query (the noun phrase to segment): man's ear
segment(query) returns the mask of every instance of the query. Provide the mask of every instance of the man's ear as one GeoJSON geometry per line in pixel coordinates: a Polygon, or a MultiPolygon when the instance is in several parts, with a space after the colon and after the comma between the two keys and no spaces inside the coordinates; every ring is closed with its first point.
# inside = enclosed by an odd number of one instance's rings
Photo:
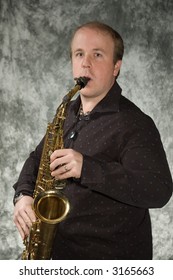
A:
{"type": "Polygon", "coordinates": [[[113,75],[116,77],[118,74],[120,70],[122,64],[122,60],[118,60],[115,65],[114,67],[114,71],[113,75]]]}

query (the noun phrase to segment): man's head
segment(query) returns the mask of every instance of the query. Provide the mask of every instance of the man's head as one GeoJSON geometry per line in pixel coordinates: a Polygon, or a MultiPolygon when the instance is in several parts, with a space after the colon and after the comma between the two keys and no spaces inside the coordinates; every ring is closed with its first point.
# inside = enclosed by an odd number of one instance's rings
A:
{"type": "Polygon", "coordinates": [[[93,21],[94,22],[89,22],[82,25],[77,28],[74,32],[71,40],[70,49],[70,57],[72,54],[72,52],[71,48],[73,40],[74,37],[77,31],[83,28],[89,28],[94,29],[109,35],[112,39],[114,44],[114,54],[113,59],[114,65],[118,60],[122,60],[124,52],[124,45],[123,40],[119,33],[113,29],[113,28],[108,25],[101,22],[93,21]]]}
{"type": "Polygon", "coordinates": [[[87,76],[90,80],[85,88],[81,92],[83,95],[93,97],[101,100],[105,96],[112,86],[114,84],[115,80],[119,74],[124,50],[123,41],[120,35],[110,27],[102,23],[98,22],[89,22],[77,28],[73,35],[71,42],[71,55],[73,75],[74,77],[87,76]]]}

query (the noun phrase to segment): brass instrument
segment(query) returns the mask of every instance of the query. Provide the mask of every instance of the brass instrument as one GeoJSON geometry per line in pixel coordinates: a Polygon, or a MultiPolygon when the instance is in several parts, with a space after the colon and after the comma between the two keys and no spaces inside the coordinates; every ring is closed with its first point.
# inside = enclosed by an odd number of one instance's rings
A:
{"type": "Polygon", "coordinates": [[[54,179],[51,175],[50,168],[50,156],[54,150],[61,149],[64,147],[63,140],[63,126],[66,115],[67,107],[70,101],[77,91],[85,87],[89,79],[90,78],[84,77],[80,77],[76,79],[76,85],[65,96],[61,104],[57,109],[56,113],[52,122],[48,124],[40,163],[33,197],[34,198],[33,207],[36,217],[36,221],[32,224],[29,236],[26,238],[24,240],[25,249],[23,250],[22,257],[23,260],[43,260],[50,259],[51,257],[52,246],[56,232],[57,224],[65,219],[70,209],[70,205],[68,200],[62,192],[66,184],[66,180],[58,180],[54,179]]]}

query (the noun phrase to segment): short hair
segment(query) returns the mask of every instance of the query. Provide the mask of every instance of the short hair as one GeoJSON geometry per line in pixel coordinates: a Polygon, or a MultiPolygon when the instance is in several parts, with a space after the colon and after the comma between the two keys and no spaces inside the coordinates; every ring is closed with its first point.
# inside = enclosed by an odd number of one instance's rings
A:
{"type": "Polygon", "coordinates": [[[108,25],[104,23],[97,21],[91,21],[93,22],[88,22],[78,27],[77,27],[72,36],[71,42],[70,45],[70,55],[72,55],[71,51],[71,47],[73,40],[74,37],[77,31],[85,27],[96,29],[100,31],[108,34],[112,37],[114,44],[114,55],[113,60],[115,64],[118,60],[122,60],[124,52],[124,45],[123,40],[119,33],[111,27],[108,25]]]}

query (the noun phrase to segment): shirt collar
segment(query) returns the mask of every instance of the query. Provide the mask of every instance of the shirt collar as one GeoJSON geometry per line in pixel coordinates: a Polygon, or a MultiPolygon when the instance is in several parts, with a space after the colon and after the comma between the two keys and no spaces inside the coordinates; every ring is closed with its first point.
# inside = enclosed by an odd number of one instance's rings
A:
{"type": "MultiPolygon", "coordinates": [[[[107,94],[96,106],[93,110],[92,113],[99,112],[97,113],[112,112],[118,112],[119,110],[119,103],[121,95],[122,90],[116,80],[112,87],[107,94]]],[[[75,114],[75,116],[78,112],[81,101],[80,98],[80,94],[75,100],[71,102],[71,104],[70,108],[75,114]]]]}

